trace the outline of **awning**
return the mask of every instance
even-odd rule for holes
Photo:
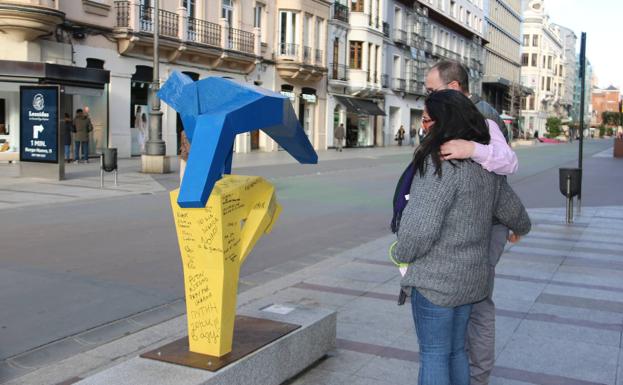
[[[359,114],[377,115],[386,116],[385,112],[375,103],[369,100],[352,98],[340,96],[334,96],[338,102],[344,106],[348,111]]]

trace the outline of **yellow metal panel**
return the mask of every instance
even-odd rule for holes
[[[225,175],[216,184],[209,198],[205,208],[180,208],[177,203],[179,189],[172,191],[170,197],[183,265],[190,351],[220,357],[230,352],[232,345],[238,283],[240,267],[262,234],[269,233],[281,210],[280,206],[276,201],[274,186],[262,178],[254,176]]]

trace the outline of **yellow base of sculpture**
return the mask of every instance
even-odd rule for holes
[[[276,202],[275,187],[262,178],[254,176],[225,175],[216,184],[209,198],[205,208],[180,208],[177,202],[179,190],[171,191],[170,196],[183,265],[188,325],[189,351],[220,357],[230,352],[232,347],[238,283],[240,267],[261,235],[270,232],[281,211],[281,206]]]

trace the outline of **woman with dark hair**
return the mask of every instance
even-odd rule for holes
[[[487,122],[470,100],[458,91],[442,90],[433,93],[426,98],[423,125],[428,132],[414,153],[411,183],[407,179],[408,202],[398,219],[397,240],[391,252],[396,261],[409,264],[401,282],[402,290],[410,294],[412,309],[420,350],[421,361],[418,385],[469,385],[469,361],[465,351],[465,334],[472,304],[487,297],[491,277],[488,260],[489,239],[494,216],[513,231],[513,240],[529,232],[531,225],[526,211],[521,202],[502,177],[487,171],[470,159],[445,161],[440,154],[440,147],[449,140],[462,139],[488,145],[490,138]]]

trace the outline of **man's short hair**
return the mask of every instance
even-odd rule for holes
[[[461,64],[457,62],[453,61],[440,61],[434,65],[431,69],[435,69],[438,71],[440,79],[446,84],[456,81],[459,85],[462,91],[468,93],[469,91],[469,78],[468,73],[465,67]]]
[[[84,111],[82,109],[78,109],[77,108],[76,113],[81,113]]]

